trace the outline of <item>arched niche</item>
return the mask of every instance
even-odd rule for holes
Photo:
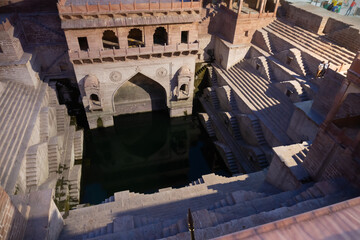
[[[160,84],[144,75],[140,73],[138,73],[125,83],[115,92],[114,97],[114,104],[116,115],[134,113],[147,112],[159,110],[167,109],[167,102],[166,91]]]
[[[191,70],[186,66],[184,66],[179,69],[177,77],[177,85],[176,94],[177,100],[185,100],[189,98],[191,93],[190,92],[190,87],[192,76]]]
[[[106,49],[111,49],[116,48],[114,49],[119,49],[119,45],[118,38],[115,33],[114,31],[110,30],[105,30],[103,33],[102,40],[103,44],[103,48]]]
[[[84,90],[89,103],[89,110],[92,111],[101,111],[102,109],[101,97],[100,92],[100,83],[97,77],[93,75],[87,75],[84,80]]]
[[[128,42],[128,46],[129,48],[134,47],[143,47],[145,46],[143,36],[143,34],[141,30],[137,28],[134,28],[130,30],[128,35],[127,38]]]
[[[168,35],[166,29],[163,27],[158,27],[157,29],[156,27],[153,37],[153,41],[154,45],[164,45],[168,44]]]

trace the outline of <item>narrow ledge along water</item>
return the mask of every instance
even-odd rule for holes
[[[117,192],[125,190],[141,193],[152,193],[162,188],[171,187],[175,188],[184,186],[206,174],[213,172],[226,176],[230,175],[217,152],[213,143],[201,125],[195,112],[192,116],[176,118],[170,118],[167,112],[151,112],[147,113],[118,116],[114,118],[114,126],[85,131],[83,168],[81,187],[81,203],[97,204]]]

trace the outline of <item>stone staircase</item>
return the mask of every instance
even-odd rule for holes
[[[309,187],[307,190],[300,192],[300,190],[290,191],[268,196],[261,196],[245,201],[239,203],[222,205],[210,211],[198,211],[192,213],[195,227],[196,239],[207,239],[221,236],[233,232],[238,231],[291,216],[295,215],[346,200],[357,195],[356,191],[352,189],[339,193],[333,190],[341,191],[336,182],[322,182],[318,185],[323,185],[327,187],[321,191],[314,187]],[[187,239],[188,233],[184,231],[174,236],[162,239]]]
[[[84,133],[82,129],[77,131],[76,130],[74,137],[74,154],[75,160],[79,160],[82,159],[83,153],[83,147]]]
[[[267,145],[267,143],[264,136],[263,132],[261,128],[259,120],[256,118],[255,118],[251,119],[251,121],[252,127],[255,133],[256,138],[259,145]]]
[[[211,118],[209,116],[207,113],[199,113],[200,120],[202,121],[203,125],[205,128],[207,132],[210,137],[215,137],[216,135],[216,134],[213,127]]]
[[[232,174],[238,174],[239,172],[238,167],[236,163],[236,160],[233,153],[229,147],[224,144],[220,142],[216,141],[217,142],[214,142],[216,147],[220,150],[220,154],[221,154],[223,159],[224,159],[226,164],[228,168]]]
[[[67,114],[67,109],[65,105],[59,105],[56,107],[56,111],[57,127],[57,132],[60,133],[64,133],[66,128],[69,126],[70,122],[70,118]]]
[[[273,82],[276,78],[270,66],[268,59],[264,56],[261,56],[256,59],[259,59],[261,63],[264,68],[265,74],[266,79],[271,82],[272,80]]]
[[[15,185],[20,169],[25,158],[27,144],[30,140],[33,129],[42,104],[46,100],[45,96],[46,90],[46,84],[40,83],[37,89],[32,87],[13,82],[8,82],[5,90],[0,98],[0,140],[0,164],[2,167],[0,170],[0,175],[1,185],[8,191],[12,191]]]
[[[210,75],[210,82],[211,80],[210,85],[213,87],[217,87],[219,86],[217,80],[217,78],[215,70],[212,66],[208,66],[208,71]]]
[[[256,155],[256,157],[258,162],[261,168],[265,168],[269,166],[269,164],[266,158],[266,155],[264,153],[260,152]]]
[[[195,227],[196,239],[208,239],[220,236],[309,211],[357,196],[359,192],[351,187],[348,182],[342,179],[331,180],[315,183],[309,183],[295,190],[283,192],[273,191],[264,192],[260,184],[264,176],[264,172],[229,178],[222,177],[211,174],[203,176],[202,180],[196,184],[178,189],[167,189],[161,190],[157,193],[147,195],[131,193],[127,191],[116,193],[112,201],[95,206],[70,211],[60,239],[129,239],[189,239],[186,216],[187,209],[191,208]],[[250,179],[246,184],[246,179]]]
[[[313,76],[313,75],[306,64],[304,63],[303,58],[301,54],[301,51],[297,50],[296,53],[297,54],[294,54],[297,61],[298,62],[304,76],[308,78],[312,78]]]
[[[247,106],[252,110],[259,120],[263,122],[264,124],[282,144],[287,144],[291,142],[286,133],[286,130],[293,111],[293,106],[289,100],[275,87],[271,85],[271,82],[254,73],[250,66],[244,61],[242,61],[226,71],[226,70],[219,68],[218,72],[221,72],[225,80]]]
[[[299,97],[301,101],[306,101],[310,100],[310,99],[306,91],[303,90],[301,94],[300,93]]]
[[[53,136],[55,137],[50,138],[48,144],[48,153],[49,169],[49,173],[53,173],[57,172],[59,168],[60,158],[60,150],[58,146],[60,145],[61,147],[61,144],[58,144],[58,141],[60,141],[58,136]]]
[[[217,96],[217,94],[214,88],[211,88],[210,92],[209,90],[211,101],[211,102],[213,106],[216,110],[219,110],[220,108],[220,104],[219,100]]]
[[[230,114],[230,122],[232,133],[235,139],[238,140],[242,140],[241,134],[237,119],[235,115],[234,114]]]
[[[276,20],[263,29],[267,31],[276,35],[289,42],[296,47],[300,49],[303,48],[316,54],[324,59],[330,60],[332,64],[338,66],[342,64],[351,64],[355,56],[354,53],[344,48],[326,41],[320,38],[319,35],[315,34],[296,26],[292,26],[285,23],[279,20]]]
[[[267,194],[279,191],[264,182],[265,176],[265,172],[258,172],[247,175],[242,175],[235,177],[229,178],[218,176],[213,174],[205,175],[196,184],[177,189],[168,188],[159,190],[159,192],[152,194],[143,194],[133,193],[126,191],[115,193],[114,198],[115,202],[110,202],[94,206],[82,208],[70,211],[68,216],[65,220],[66,224],[59,239],[82,239],[97,235],[101,239],[119,233],[119,230],[123,229],[129,238],[116,238],[119,239],[129,239],[133,238],[142,239],[134,232],[144,231],[155,224],[160,224],[158,239],[172,232],[167,227],[186,217],[187,208],[191,208],[194,211],[210,208],[215,202],[220,201],[230,193],[242,189],[245,191],[252,189],[255,191],[266,191]],[[154,239],[149,234],[148,238]],[[106,235],[99,235],[106,232]],[[112,230],[111,235],[108,230]]]
[[[268,53],[272,54],[274,53],[273,48],[270,41],[268,34],[268,32],[267,32],[262,29],[261,29],[257,31],[261,32],[262,35],[268,49],[267,48]]]
[[[27,188],[29,188],[33,186],[37,186],[38,184],[38,177],[37,179],[38,172],[37,174],[38,168],[36,158],[36,152],[28,152],[26,162],[26,184]]]
[[[104,200],[104,202],[103,200],[101,204],[112,202],[116,201],[115,200],[114,196],[110,196],[110,197]]]
[[[299,164],[303,163],[304,159],[306,158],[307,154],[309,151],[309,147],[307,146],[305,146],[303,150],[300,151],[296,154],[291,157]]]

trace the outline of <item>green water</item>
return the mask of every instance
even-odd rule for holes
[[[182,187],[204,175],[213,172],[223,175],[229,175],[222,161],[215,151],[215,147],[200,124],[197,115],[170,119],[167,112],[154,112],[121,116],[114,118],[114,127],[94,129],[85,131],[84,152],[81,193],[81,203],[98,204],[118,191],[129,190],[133,192],[148,193],[154,192],[161,188],[170,187]]]

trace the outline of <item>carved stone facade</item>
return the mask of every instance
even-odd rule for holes
[[[104,127],[113,125],[112,116],[158,110],[168,109],[171,117],[183,116],[192,113],[192,107],[194,84],[195,62],[198,57],[199,44],[198,39],[198,22],[200,18],[200,2],[182,3],[181,8],[192,11],[177,11],[175,2],[166,12],[152,9],[153,13],[145,18],[149,20],[144,22],[145,17],[139,17],[136,12],[146,14],[143,9],[134,9],[129,12],[125,9],[117,9],[114,5],[108,10],[124,14],[115,14],[111,19],[112,23],[105,28],[103,23],[106,19],[102,12],[101,8],[96,11],[99,15],[98,23],[92,25],[90,30],[84,27],[92,22],[93,12],[83,11],[84,18],[77,19],[69,15],[67,6],[60,3],[59,10],[69,49],[70,59],[73,63],[75,72],[90,128],[96,128],[100,117]],[[131,24],[130,17],[135,20]]]

